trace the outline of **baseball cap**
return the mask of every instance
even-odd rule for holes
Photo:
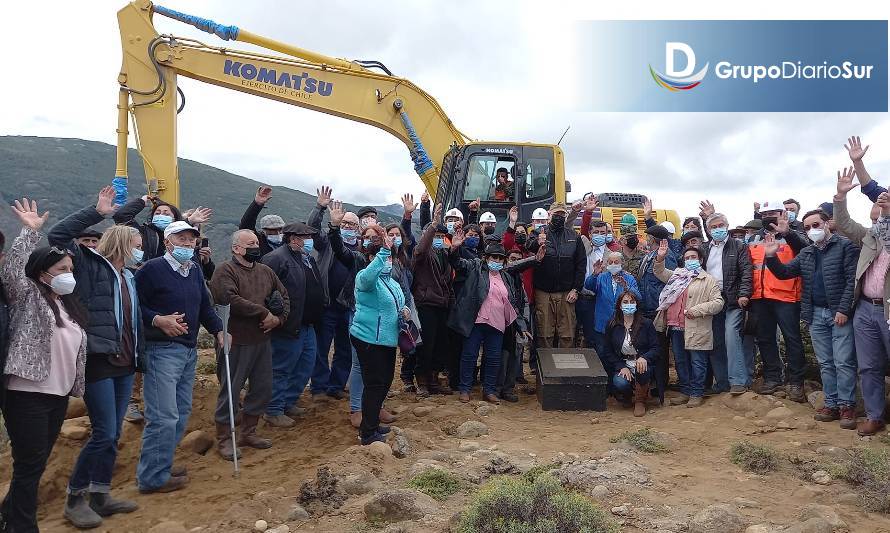
[[[190,231],[194,232],[197,237],[199,235],[199,231],[184,221],[176,221],[171,223],[165,228],[164,233],[164,238],[166,239],[171,235],[179,233],[185,231]]]

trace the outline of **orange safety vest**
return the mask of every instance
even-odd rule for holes
[[[784,280],[779,279],[764,265],[765,257],[765,251],[762,243],[748,245],[753,269],[753,290],[752,299],[769,299],[787,302],[799,302],[801,293],[801,277]],[[782,263],[789,263],[796,255],[790,246],[783,241],[780,245],[776,255]]]

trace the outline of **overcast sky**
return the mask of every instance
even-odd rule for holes
[[[843,146],[847,136],[856,133],[872,146],[865,161],[873,177],[885,182],[890,165],[890,121],[886,114],[596,113],[574,111],[569,96],[562,90],[582,67],[572,54],[571,29],[575,21],[587,19],[755,19],[760,18],[821,19],[888,19],[890,4],[869,3],[852,13],[844,3],[808,3],[805,13],[796,9],[800,4],[754,1],[728,9],[721,3],[695,1],[602,3],[477,1],[423,2],[419,1],[365,2],[339,0],[305,1],[166,0],[162,5],[212,19],[336,57],[379,60],[433,95],[460,129],[476,139],[555,142],[568,125],[572,127],[562,144],[566,158],[566,172],[576,196],[585,191],[642,193],[652,196],[656,207],[675,208],[682,216],[696,214],[699,199],[710,198],[735,226],[750,219],[752,202],[796,197],[806,210],[832,198],[837,169],[850,164]],[[403,143],[376,128],[181,78],[188,105],[179,118],[179,155],[268,183],[312,191],[321,183],[332,185],[336,196],[351,203],[395,203],[402,192],[422,190]],[[0,134],[72,137],[115,143],[117,76],[121,63],[116,11],[125,3],[91,0],[87,2],[4,2],[0,8],[3,82],[0,86]],[[214,45],[253,50],[250,45],[223,42],[183,24],[155,16],[158,31],[193,37]],[[867,219],[868,203],[856,193],[850,209],[861,219]]]

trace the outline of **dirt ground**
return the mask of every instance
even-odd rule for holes
[[[832,505],[853,532],[890,531],[890,516],[865,512],[853,500],[851,487],[839,480],[820,486],[790,467],[765,476],[747,473],[729,461],[730,444],[743,439],[769,445],[790,456],[816,457],[819,447],[887,446],[886,441],[860,439],[854,431],[842,431],[836,423],[812,424],[812,406],[774,398],[748,397],[732,400],[726,395],[707,399],[703,408],[655,407],[641,419],[610,400],[608,412],[542,412],[534,396],[521,392],[519,404],[504,403],[481,417],[479,403],[461,404],[456,395],[417,401],[413,394],[395,393],[386,405],[400,416],[397,425],[409,439],[412,452],[403,459],[357,447],[356,431],[347,423],[347,401],[304,402],[312,413],[291,429],[260,428],[260,433],[274,441],[272,450],[245,450],[240,478],[232,477],[232,463],[220,459],[213,448],[202,456],[180,447],[175,462],[188,465],[191,481],[187,489],[169,494],[139,495],[134,482],[141,426],[126,423],[113,483],[115,496],[136,500],[141,506],[136,513],[111,517],[96,531],[121,532],[170,531],[250,531],[258,518],[267,518],[270,527],[286,523],[291,531],[346,532],[371,531],[381,526],[365,522],[361,507],[370,495],[349,496],[339,509],[327,508],[326,514],[306,520],[286,520],[287,512],[298,496],[302,481],[314,477],[319,466],[327,465],[339,473],[362,472],[374,487],[401,488],[424,462],[438,462],[464,472],[475,458],[496,452],[512,458],[514,464],[544,464],[601,457],[618,446],[609,439],[629,429],[648,427],[666,434],[672,442],[671,453],[634,455],[633,461],[648,472],[648,482],[611,485],[601,504],[606,510],[627,503],[638,509],[637,516],[615,517],[624,522],[623,531],[652,531],[651,518],[689,517],[710,504],[749,500],[740,511],[750,523],[795,524],[801,509],[809,503]],[[67,478],[83,441],[59,438],[41,486],[40,524],[42,532],[72,531],[62,517]],[[204,375],[197,382],[189,430],[201,430],[213,437],[212,414],[217,391],[215,377]],[[410,522],[403,532],[443,531],[454,514],[464,508],[468,495],[461,491],[442,502],[422,520]],[[453,435],[455,427],[469,420],[483,421],[490,433],[467,442]],[[794,413],[781,422],[764,421],[765,412],[782,404]],[[12,464],[8,451],[0,459],[0,491],[5,492]],[[417,406],[432,406],[431,412],[418,416],[413,413]]]

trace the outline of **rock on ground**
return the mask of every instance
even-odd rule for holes
[[[834,530],[830,524],[825,520],[818,517],[813,517],[801,523],[793,525],[783,531],[783,533],[832,533]]]
[[[352,495],[361,495],[369,493],[381,487],[380,481],[373,475],[365,472],[347,475],[341,478],[338,483],[338,487],[347,494]]]
[[[187,434],[182,440],[180,444],[181,448],[189,450],[196,454],[203,455],[214,445],[214,439],[205,432],[200,430],[196,430]]]
[[[462,439],[479,437],[488,434],[488,428],[484,423],[477,421],[467,421],[459,426],[456,431],[456,436]]]
[[[622,450],[612,450],[598,460],[590,460],[572,464],[564,464],[557,473],[557,477],[564,486],[590,494],[596,486],[612,483],[626,483],[649,484],[651,475],[646,467],[638,463],[634,453]]]
[[[364,506],[364,513],[367,520],[372,521],[397,522],[407,520],[416,520],[433,513],[437,510],[438,506],[432,498],[418,491],[403,489],[394,489],[380,492],[373,496]]]
[[[826,485],[830,484],[832,479],[829,473],[823,470],[818,470],[812,473],[811,477],[814,482],[820,485]]]
[[[814,408],[812,409],[818,410],[824,407],[825,396],[823,391],[815,391],[808,394],[807,397],[809,404]]]
[[[287,522],[308,520],[310,517],[309,513],[299,504],[295,504],[291,510],[287,517]]]
[[[774,408],[766,413],[765,418],[768,421],[775,421],[786,420],[792,418],[794,414],[792,410],[788,408],[784,406]]]
[[[391,447],[393,456],[399,458],[403,458],[411,453],[411,447],[407,436],[403,434],[397,434],[394,438]]]
[[[820,518],[826,521],[834,530],[843,529],[847,529],[847,524],[841,518],[833,507],[812,503],[805,506],[801,511],[798,518],[802,521],[806,521],[812,518]]]
[[[721,400],[723,405],[735,411],[743,413],[749,418],[754,418],[762,415],[774,407],[772,401],[773,400],[750,391],[738,396],[725,395]],[[748,413],[753,413],[753,416],[748,416]]]
[[[741,533],[746,528],[746,521],[737,511],[733,506],[725,504],[717,504],[709,506],[695,514],[689,523],[688,529],[690,533]]]
[[[414,408],[412,412],[417,417],[424,417],[428,415],[435,409],[431,406],[420,406]]]
[[[81,417],[87,415],[87,409],[83,399],[71,396],[69,399],[65,419],[69,419]]]

